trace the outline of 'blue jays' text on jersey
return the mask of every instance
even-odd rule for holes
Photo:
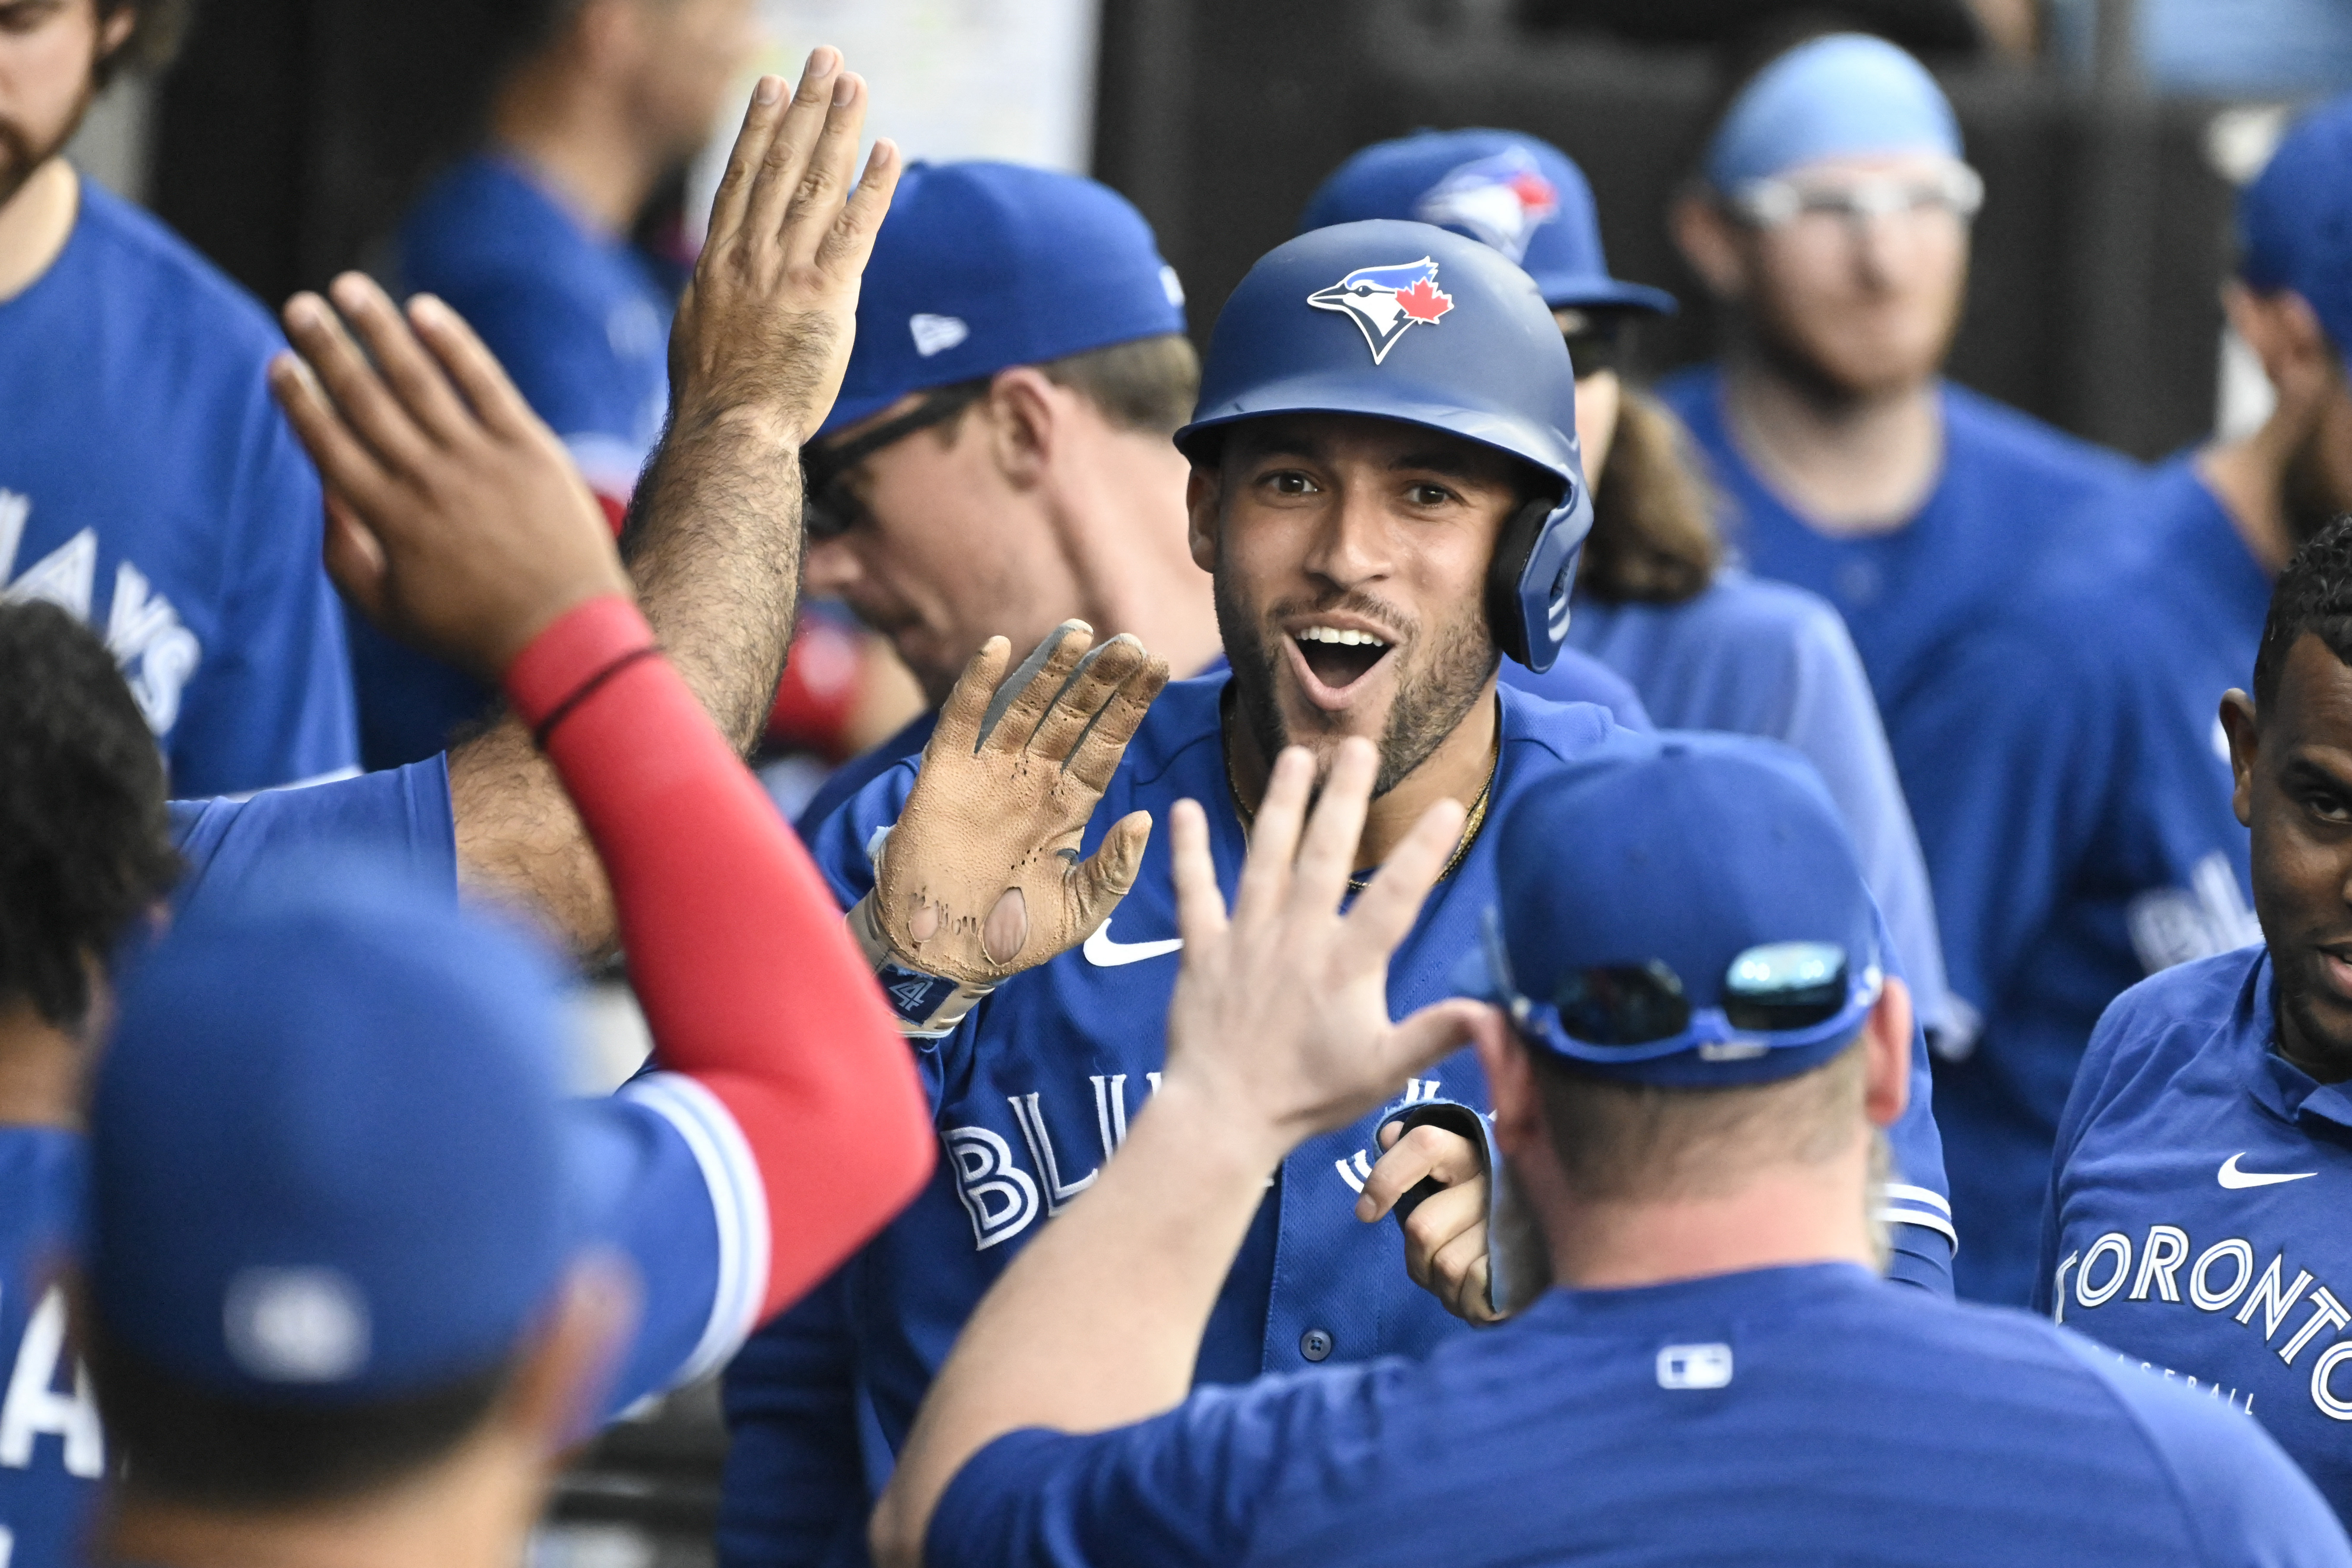
[[[2100,1020],[2064,1113],[2042,1234],[2036,1304],[2123,1357],[2263,1426],[2306,1471],[2342,1517],[2352,1519],[2352,1233],[2345,1223],[2345,1195],[2352,1190],[2352,1100],[2343,1085],[2321,1085],[2274,1053],[2273,967],[2258,946],[2175,968],[2126,991]]]
[[[1005,983],[951,1035],[919,1053],[946,1155],[929,1187],[848,1268],[849,1314],[859,1336],[859,1367],[889,1443],[902,1442],[917,1404],[969,1314],[1023,1242],[1087,1187],[1154,1087],[1164,1054],[1164,1021],[1179,963],[1167,835],[1155,833],[1137,882],[1110,921],[1084,944]],[[1319,1362],[1420,1353],[1467,1329],[1408,1279],[1397,1226],[1358,1222],[1352,1208],[1376,1152],[1376,1115],[1305,1143],[1286,1161],[1220,1295],[1196,1370],[1202,1383],[1231,1383]],[[1206,809],[1220,883],[1231,898],[1247,847],[1225,781],[1219,704],[1228,680],[1222,676],[1170,685],[1153,705],[1087,829],[1088,854],[1108,824],[1140,807],[1162,822],[1175,800],[1193,797]],[[1389,1005],[1399,1016],[1449,994],[1448,978],[1494,897],[1494,837],[1481,834],[1453,874],[1437,887],[1390,967]],[[1906,1179],[1889,1215],[1916,1214],[1919,1223],[1894,1225],[1900,1270],[1932,1289],[1948,1277],[1950,1246],[1941,1233],[1941,1173],[1923,1049],[1914,1079],[1916,1102],[1895,1133],[1896,1162]],[[1602,741],[1612,725],[1597,708],[1558,706],[1504,689],[1494,809],[1501,812],[1531,778]],[[897,818],[916,774],[911,763],[881,777],[819,829],[814,851],[846,906],[871,888],[870,844]],[[1408,1087],[1409,1100],[1443,1097],[1484,1108],[1486,1089],[1473,1054],[1460,1051]]]
[[[266,363],[283,344],[262,309],[158,222],[84,178],[73,232],[49,269],[0,308],[0,597],[56,602],[103,636],[163,752],[173,790],[189,795],[241,792],[349,771],[357,757],[341,608],[319,563],[323,511],[318,479],[267,389]]]
[[[69,1351],[62,1271],[74,1257],[85,1181],[87,1146],[79,1133],[25,1125],[0,1125],[0,1568],[58,1568],[87,1560],[80,1545],[105,1469],[105,1446],[87,1373]]]
[[[1919,1300],[1850,1265],[1819,1264],[1617,1291],[1553,1291],[1508,1325],[1447,1343],[1422,1363],[1398,1358],[1202,1391],[1167,1415],[1094,1436],[1016,1431],[977,1453],[947,1489],[929,1527],[926,1562],[952,1565],[1400,1564],[1871,1564],[1984,1568],[2034,1562],[2092,1568],[2312,1568],[2352,1563],[2352,1548],[2308,1484],[2255,1426],[2025,1314]]]
[[[1961,638],[2033,576],[2041,562],[2077,549],[2086,530],[2084,508],[2108,498],[2138,472],[2126,458],[2063,434],[2021,413],[1951,384],[1940,386],[1945,447],[1943,471],[1927,501],[1902,527],[1872,536],[1833,537],[1816,530],[1769,488],[1740,452],[1727,426],[1720,370],[1703,365],[1668,378],[1656,390],[1691,430],[1727,501],[1726,538],[1756,575],[1795,584],[1830,601],[1845,617],[1901,763],[1900,731],[1915,683],[1936,671],[1944,644]]]
[[[562,437],[597,494],[625,505],[640,468],[659,436],[667,407],[667,343],[674,304],[645,258],[621,237],[602,234],[505,157],[478,154],[460,162],[430,188],[398,231],[397,267],[402,291],[436,293],[473,326],[536,413]],[[447,745],[452,731],[493,705],[495,695],[467,674],[407,648],[353,616],[351,634],[364,759],[370,768],[396,767],[429,755]]]
[[[2052,1142],[2084,1048],[2105,1005],[2148,973],[2260,940],[2248,897],[2248,838],[2231,809],[2231,775],[2217,712],[2224,691],[2249,683],[2271,583],[2185,459],[2158,470],[2128,494],[2128,524],[1951,649],[1939,677],[1922,685],[1894,741],[1929,866],[1954,996],[1979,1017],[1974,1039],[1941,1042],[1937,1094],[1955,1211],[1969,1241],[1955,1269],[1963,1294],[2018,1306],[2029,1299]]]
[[[1654,721],[1669,729],[1720,731],[1780,739],[1803,753],[1820,773],[1854,844],[1865,880],[1885,918],[1919,1020],[1932,1037],[1946,1026],[1944,965],[1924,860],[1872,692],[1849,634],[1832,607],[1806,591],[1725,569],[1700,595],[1681,603],[1607,603],[1587,595],[1574,600],[1569,642],[1631,679]]]

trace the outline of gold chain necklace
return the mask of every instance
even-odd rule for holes
[[[1496,732],[1488,777],[1468,810],[1462,837],[1436,879],[1442,881],[1452,876],[1466,856],[1484,825],[1494,784],[1499,773],[1500,727],[1498,712]],[[1221,735],[1221,747],[1229,793],[1246,836],[1255,828],[1255,809],[1246,804],[1234,772],[1229,734]],[[1368,889],[1369,878],[1351,877],[1348,880],[1349,892],[1359,895]]]

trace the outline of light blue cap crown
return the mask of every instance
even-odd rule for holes
[[[1750,181],[1769,178],[1810,163],[1838,158],[1926,153],[1958,158],[1962,154],[1958,125],[1948,100],[1926,69],[1910,54],[1883,39],[1861,34],[1832,34],[1805,43],[1779,57],[1754,77],[1727,110],[1707,150],[1704,170],[1709,185],[1727,195]]]

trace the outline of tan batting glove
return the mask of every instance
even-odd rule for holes
[[[1083,835],[1146,710],[1168,679],[1168,664],[1123,634],[1095,648],[1090,626],[1066,621],[1007,678],[1009,643],[992,637],[961,676],[925,752],[918,782],[877,854],[876,888],[850,913],[850,927],[878,968],[910,1034],[942,1034],[993,985],[1076,946],[1107,920],[1135,879],[1151,830],[1149,812],[1134,811],[1113,826],[1091,859],[1077,859]],[[922,998],[913,979],[895,980],[892,970],[955,982],[957,1006],[945,992]]]

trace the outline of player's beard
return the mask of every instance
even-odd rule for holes
[[[1917,377],[1898,370],[1878,377],[1859,377],[1824,362],[1798,324],[1787,319],[1767,300],[1751,300],[1738,314],[1737,326],[1750,353],[1774,378],[1790,386],[1807,402],[1826,412],[1843,412],[1911,390]],[[1948,311],[1935,350],[1927,362],[1926,374],[1932,375],[1948,351],[1958,322],[1957,306]]]
[[[1221,568],[1214,575],[1214,597],[1222,640],[1234,672],[1233,684],[1240,716],[1267,766],[1285,746],[1319,738],[1290,734],[1277,697],[1274,648],[1283,636],[1278,623],[1305,610],[1353,611],[1402,634],[1389,658],[1398,660],[1394,694],[1378,744],[1381,762],[1371,793],[1383,795],[1408,776],[1452,734],[1476,704],[1500,659],[1481,605],[1475,599],[1425,636],[1417,622],[1392,605],[1361,595],[1339,594],[1309,605],[1286,601],[1256,615],[1244,602],[1229,574]]]
[[[96,63],[85,79],[81,92],[59,132],[47,142],[37,142],[26,128],[0,117],[0,208],[5,208],[15,199],[36,171],[63,150],[81,123],[96,96]]]

